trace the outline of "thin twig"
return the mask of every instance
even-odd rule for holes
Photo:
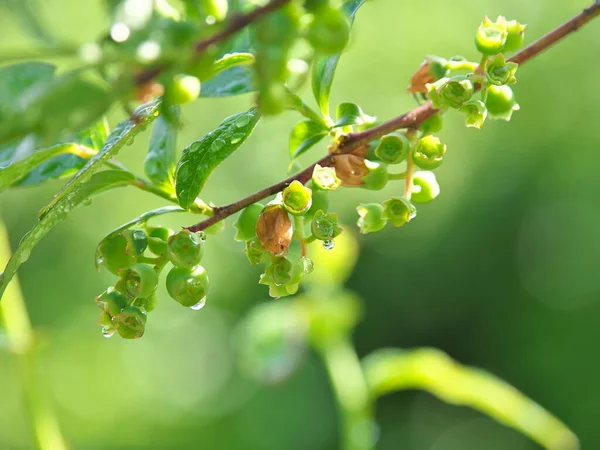
[[[368,144],[372,141],[397,130],[411,127],[415,128],[438,111],[428,102],[406,113],[365,131],[346,135],[338,146],[336,154],[346,154]],[[323,167],[332,165],[332,155],[328,155],[297,174],[250,195],[238,201],[225,206],[214,208],[214,215],[203,221],[187,228],[192,231],[201,231],[252,204],[281,191],[293,181],[297,180],[305,184],[311,177],[314,167],[318,164]],[[596,2],[577,15],[511,57],[509,60],[521,64],[525,63],[540,53],[579,29],[584,25],[600,14],[600,3]]]

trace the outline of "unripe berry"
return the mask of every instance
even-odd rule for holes
[[[330,167],[322,167],[317,164],[313,170],[312,181],[317,191],[318,190],[334,190],[338,188],[341,184],[341,180],[337,176],[334,168]],[[313,196],[314,198],[314,191]]]
[[[343,51],[348,42],[350,33],[350,26],[344,12],[340,10],[332,8],[323,8],[318,10],[311,21],[308,26],[306,37],[316,51],[325,54],[335,54]]]
[[[393,226],[398,227],[405,225],[416,216],[416,208],[407,199],[401,198],[392,198],[384,202],[383,201],[384,213],[384,217],[391,222]]]
[[[280,205],[274,204],[267,206],[259,216],[256,226],[256,234],[263,248],[268,252],[274,255],[282,255],[287,253],[293,234],[293,226],[286,210]]]
[[[256,236],[256,224],[259,216],[265,206],[259,203],[255,203],[242,210],[233,226],[237,229],[235,240],[242,242],[251,239]]]
[[[167,255],[172,264],[179,267],[191,268],[197,265],[201,262],[204,252],[204,233],[195,233],[188,230],[182,230],[169,237],[167,244]]]
[[[379,231],[384,228],[387,222],[387,218],[384,217],[384,209],[381,204],[373,203],[368,204],[361,204],[356,208],[359,215],[357,225],[360,229],[360,233],[365,234]]]
[[[433,200],[440,194],[440,188],[434,173],[429,171],[424,171],[418,172],[413,176],[413,181],[414,187],[411,196],[411,201],[418,203],[425,203]]]
[[[437,113],[432,116],[424,121],[420,126],[420,130],[425,134],[437,133],[442,129],[443,125],[443,118],[441,113]]]
[[[158,273],[153,267],[147,264],[138,263],[133,265],[128,269],[124,269],[120,274],[123,280],[122,289],[125,291],[122,293],[133,299],[150,297],[155,292],[158,285]]]
[[[147,240],[146,235],[143,230],[125,230],[120,233],[106,238],[101,241],[97,248],[95,261],[98,268],[101,265],[105,266],[111,273],[118,275],[118,270],[127,268],[136,263],[138,256],[144,252],[147,246]]]
[[[311,223],[311,229],[313,236],[317,239],[325,241],[331,240],[338,236],[342,231],[338,224],[338,218],[337,214],[328,214],[321,210],[320,210],[315,213]]]
[[[204,300],[207,294],[209,286],[209,280],[205,269],[201,265],[194,268],[173,267],[169,272],[166,279],[166,285],[169,295],[180,304],[186,307],[192,307],[198,304]]]
[[[121,311],[121,310],[127,306],[127,298],[120,293],[112,287],[109,287],[105,292],[96,297],[95,301],[100,309],[109,315],[111,318],[117,316]]]
[[[507,62],[505,58],[501,53],[489,61],[486,67],[486,77],[490,84],[497,85],[512,84],[516,83],[515,74],[519,64],[512,62]]]
[[[410,142],[404,134],[400,133],[391,133],[381,138],[379,144],[375,150],[375,155],[383,162],[389,164],[398,164],[404,161],[408,155],[410,150]]]
[[[293,215],[303,215],[310,209],[312,202],[312,190],[296,180],[283,190],[282,197],[283,205],[288,212]]]
[[[495,86],[493,85],[488,88],[485,104],[490,118],[499,119],[509,121],[513,112],[519,110],[520,108],[516,101],[516,99],[512,90],[509,86]]]
[[[446,146],[442,144],[438,138],[432,135],[427,135],[419,139],[413,151],[413,161],[419,168],[427,170],[433,170],[441,165],[446,151]]]
[[[482,22],[477,31],[475,42],[477,48],[479,52],[485,55],[494,55],[501,52],[504,48],[508,34],[506,20],[503,16],[499,16],[496,22],[492,22],[488,17],[484,17]]]
[[[384,188],[388,181],[389,176],[386,164],[367,160],[365,158],[364,162],[369,172],[363,177],[362,183],[362,187],[366,189],[373,190],[380,190]]]
[[[168,105],[178,105],[188,103],[198,98],[201,91],[201,82],[197,77],[183,74],[179,74],[174,76],[172,80],[167,84],[164,97],[165,101]]]
[[[442,108],[448,106],[457,109],[459,108],[472,97],[474,90],[473,83],[465,76],[460,75],[450,78],[443,78],[434,83],[427,85],[429,96],[433,104],[437,108]]]
[[[131,339],[141,338],[144,334],[146,321],[147,319],[145,312],[139,308],[134,306],[125,307],[117,317],[116,327],[117,331],[122,338]]]
[[[526,25],[521,24],[515,20],[507,21],[507,30],[508,34],[506,40],[503,51],[510,52],[518,50],[522,46],[524,39],[524,32],[526,28]]]
[[[153,253],[158,256],[164,254],[167,248],[167,242],[168,238],[174,234],[173,230],[165,227],[155,227],[153,228],[147,228],[148,238],[148,249]]]

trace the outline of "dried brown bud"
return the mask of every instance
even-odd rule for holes
[[[287,253],[293,234],[293,228],[291,220],[282,205],[270,205],[265,208],[259,216],[256,225],[256,233],[261,244],[266,251],[274,255],[283,255]]]
[[[410,93],[426,93],[427,91],[426,84],[434,82],[443,77],[447,71],[447,61],[442,58],[432,56],[428,56],[421,64],[417,71],[411,76],[410,84],[406,90]]]
[[[345,154],[343,155],[337,155],[333,157],[333,161],[337,177],[341,180],[343,186],[354,187],[362,186],[364,177],[369,174],[369,170],[365,163],[365,158],[351,154]]]

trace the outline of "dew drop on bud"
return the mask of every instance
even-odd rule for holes
[[[206,302],[206,297],[203,297],[198,303],[190,307],[191,310],[197,311],[201,309],[205,306]]]
[[[115,329],[107,326],[104,326],[102,329],[102,334],[104,338],[111,338],[115,333]]]
[[[322,243],[324,249],[327,250],[332,250],[335,246],[335,242],[332,240],[324,240]]]
[[[305,274],[309,274],[313,272],[314,268],[314,264],[312,260],[309,257],[305,256],[302,259],[302,260],[304,271]]]

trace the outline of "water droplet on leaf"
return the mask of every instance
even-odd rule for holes
[[[250,119],[248,116],[244,115],[243,115],[236,120],[235,125],[236,127],[241,128],[242,128],[248,125],[250,121]]]
[[[115,329],[107,326],[104,326],[102,329],[102,334],[104,338],[108,338],[112,337],[115,333]]]
[[[217,152],[221,150],[225,145],[226,143],[221,139],[216,139],[211,145],[210,149],[213,151]]]
[[[309,274],[313,272],[314,268],[314,264],[312,260],[308,257],[306,257],[306,256],[302,258],[303,265],[305,274]]]
[[[201,309],[205,306],[206,302],[206,297],[203,297],[198,303],[190,307],[191,310],[197,311]]]
[[[335,242],[332,240],[324,240],[322,243],[324,249],[327,250],[332,250],[335,246]]]

